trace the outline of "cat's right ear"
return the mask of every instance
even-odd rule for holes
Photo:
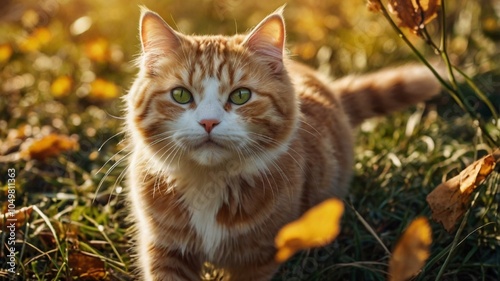
[[[282,6],[273,13],[260,22],[248,36],[244,40],[243,44],[253,51],[266,61],[271,68],[276,73],[280,73],[284,67],[283,63],[285,39],[286,34],[285,29],[285,25],[283,17],[283,12],[284,6]]]
[[[149,66],[158,56],[165,55],[179,48],[181,44],[181,35],[170,27],[159,15],[141,6],[140,35],[141,43],[145,66]]]

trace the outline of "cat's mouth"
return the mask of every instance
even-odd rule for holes
[[[195,149],[204,149],[219,148],[223,148],[225,147],[216,141],[210,138],[209,138],[203,141],[199,144],[195,146]]]

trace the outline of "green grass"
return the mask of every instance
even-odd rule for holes
[[[136,73],[131,63],[138,46],[136,31],[139,9],[110,0],[104,7],[101,1],[57,2],[57,10],[47,6],[38,6],[23,0],[25,12],[31,7],[40,15],[39,23],[31,26],[26,18],[8,21],[0,16],[0,45],[7,44],[13,48],[13,54],[0,63],[0,205],[6,213],[8,169],[15,169],[16,208],[35,206],[27,222],[16,230],[16,243],[18,280],[132,280],[132,254],[127,230],[125,194],[127,189],[122,180],[125,164],[118,161],[124,156],[121,131],[123,105],[119,98],[106,99],[92,98],[91,84],[97,77],[114,83],[123,95]],[[434,101],[385,118],[373,119],[362,125],[357,134],[355,174],[346,204],[341,234],[330,246],[299,253],[284,265],[274,280],[386,280],[390,253],[401,234],[411,221],[419,216],[431,217],[425,198],[441,182],[455,175],[490,149],[470,118],[445,95]],[[288,23],[290,48],[296,58],[337,76],[406,61],[412,54],[395,36],[382,17],[366,12],[363,0],[348,4],[301,0],[289,4],[285,13]],[[430,257],[422,272],[414,280],[494,280],[500,279],[500,178],[497,170],[477,189],[461,227],[448,234],[438,223],[432,222],[433,238]],[[185,32],[233,34],[235,29],[234,17],[238,22],[237,30],[243,32],[280,4],[263,1],[257,5],[241,1],[236,5],[230,1],[185,2],[181,5],[174,1],[163,4],[153,1],[141,1],[162,14],[172,24],[169,14]],[[497,42],[482,33],[477,22],[473,22],[470,31],[452,34],[451,52],[466,68],[499,111],[500,76],[496,71],[500,57],[492,46]],[[42,160],[15,158],[34,140],[51,132],[78,138],[79,149],[60,153]],[[51,31],[51,41],[30,51],[23,50],[20,42],[39,26]],[[109,56],[103,61],[92,60],[84,47],[96,38],[107,38]],[[55,78],[67,75],[74,81],[66,95],[56,98],[50,88]],[[92,19],[91,29],[79,35],[72,34],[68,27],[85,14]],[[6,240],[10,234],[4,226],[0,233],[0,269],[8,269]],[[480,6],[474,1],[465,1],[466,10],[483,19]],[[475,110],[486,119],[491,118],[483,105],[472,98]],[[450,22],[463,20],[462,10],[451,8]],[[490,124],[489,133],[499,138],[500,130]],[[116,32],[116,25],[131,33]],[[464,40],[468,43],[468,49],[459,49]],[[0,280],[8,274],[0,270]],[[106,10],[116,11],[110,17]],[[13,7],[10,3],[5,9],[9,11]]]
[[[471,146],[475,141],[476,136],[468,118],[458,117],[445,121],[433,110],[425,112],[420,108],[412,113],[396,114],[390,117],[371,121],[363,125],[359,133],[356,149],[356,159],[355,174],[350,194],[346,200],[346,210],[342,226],[342,232],[335,242],[325,249],[312,250],[310,254],[300,254],[290,261],[276,280],[387,280],[387,266],[390,255],[387,250],[392,250],[399,237],[412,220],[420,216],[431,217],[431,212],[425,200],[428,193],[442,181],[443,176],[450,178],[477,157],[476,153],[484,154],[483,148]],[[499,190],[500,176],[495,173],[485,184],[479,187],[465,221],[465,226],[461,233],[453,232],[448,234],[439,223],[432,222],[433,240],[430,257],[423,271],[415,280],[434,280],[444,264],[449,252],[453,249],[441,280],[498,280],[500,272],[499,233]],[[452,247],[453,240],[457,234],[460,243]],[[411,126],[411,119],[421,120],[415,127]],[[426,108],[433,108],[432,104]]]

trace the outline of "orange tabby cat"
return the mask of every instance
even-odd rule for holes
[[[279,267],[273,260],[275,250],[273,241],[278,230],[312,206],[329,197],[346,195],[353,162],[353,128],[367,118],[411,105],[437,94],[441,88],[429,72],[420,66],[408,66],[358,77],[348,77],[335,82],[329,81],[310,68],[289,60],[284,52],[285,28],[281,10],[271,14],[247,35],[223,36],[187,36],[173,30],[156,13],[143,9],[140,30],[143,53],[140,62],[140,72],[127,97],[127,123],[132,153],[129,177],[129,198],[137,231],[136,244],[141,280],[200,280],[200,270],[205,260],[225,270],[225,280],[269,280]]]

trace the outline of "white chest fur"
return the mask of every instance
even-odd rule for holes
[[[177,179],[176,186],[173,186],[172,192],[176,192],[175,188],[182,193],[181,199],[191,214],[189,223],[196,232],[202,243],[199,247],[209,258],[213,258],[216,252],[224,241],[230,238],[230,235],[240,234],[251,230],[251,227],[239,227],[230,229],[226,226],[222,225],[217,222],[217,214],[224,203],[232,202],[238,204],[239,198],[240,180],[243,179],[252,186],[254,183],[253,178],[259,173],[258,169],[259,165],[242,165],[227,163],[227,169],[216,172],[201,171],[190,169],[191,174],[182,174],[178,172],[171,171],[172,177]]]
[[[208,257],[213,257],[215,253],[221,244],[228,236],[229,230],[218,223],[216,217],[219,210],[224,202],[227,201],[227,192],[225,184],[211,181],[206,181],[204,184],[198,183],[189,187],[185,192],[183,196],[183,199],[191,213],[190,224],[195,230],[202,242],[201,249]]]

